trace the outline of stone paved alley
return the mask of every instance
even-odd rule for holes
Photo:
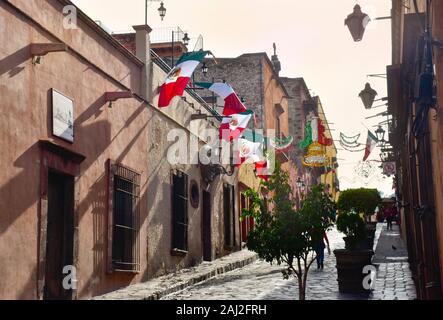
[[[394,231],[386,231],[386,224],[378,224],[377,231],[377,236],[380,240],[375,243],[377,250],[373,261],[379,265],[374,292],[368,297],[343,294],[338,292],[336,264],[335,256],[326,254],[324,270],[319,271],[315,267],[311,269],[308,278],[307,300],[351,300],[355,299],[386,300],[410,300],[416,298],[415,289],[407,261],[407,254],[401,241],[398,230],[398,226],[394,225]],[[215,277],[205,282],[167,296],[162,299],[194,299],[198,300],[202,299],[229,300],[233,299],[258,300],[291,300],[298,299],[298,289],[296,279],[284,280],[281,273],[282,268],[276,265],[272,266],[264,261],[259,260],[242,268]],[[342,235],[334,229],[328,233],[332,251],[344,247]],[[396,250],[392,249],[392,244],[395,244]]]
[[[198,266],[143,283],[134,285],[93,299],[148,299],[181,300],[298,300],[298,289],[296,279],[284,280],[281,273],[282,266],[272,265],[257,259],[254,253],[245,250],[211,262],[205,262]],[[331,246],[331,256],[326,253],[324,270],[319,271],[315,267],[311,269],[308,277],[307,300],[352,300],[356,299],[385,300],[411,300],[416,298],[415,289],[407,260],[407,252],[400,238],[398,226],[394,225],[394,231],[386,231],[386,224],[377,224],[375,245],[376,249],[373,263],[378,265],[377,277],[373,293],[369,297],[354,295],[342,294],[338,292],[336,261],[332,251],[344,247],[343,235],[334,229],[329,232],[328,236]]]

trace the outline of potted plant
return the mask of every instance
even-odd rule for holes
[[[340,232],[344,233],[345,249],[338,249],[334,251],[337,263],[337,271],[338,275],[339,291],[345,293],[370,293],[369,289],[363,286],[365,275],[363,272],[365,266],[371,265],[373,254],[372,245],[368,240],[367,230],[365,220],[361,214],[353,207],[344,205],[355,201],[345,191],[340,195],[338,202],[339,211],[336,222],[337,228]],[[347,211],[342,209],[347,207]],[[341,197],[344,192],[344,198]]]
[[[348,212],[355,211],[355,212],[363,215],[365,223],[366,240],[367,242],[368,248],[372,248],[374,242],[376,227],[376,222],[371,222],[371,218],[380,202],[381,198],[377,189],[360,188],[356,189],[350,189],[343,191],[340,195],[337,205],[339,210],[343,212]]]
[[[299,300],[305,300],[308,270],[316,258],[313,248],[322,238],[327,229],[332,225],[331,218],[335,212],[335,204],[324,191],[324,186],[314,186],[304,200],[302,207],[297,212],[295,199],[291,194],[291,187],[289,183],[289,174],[280,168],[280,164],[276,163],[274,174],[263,184],[269,191],[268,202],[264,201],[255,190],[250,189],[245,193],[251,200],[248,210],[244,210],[241,218],[254,217],[254,228],[249,234],[247,240],[248,249],[257,252],[260,258],[270,263],[284,264],[283,277],[288,280],[293,275],[298,281]]]

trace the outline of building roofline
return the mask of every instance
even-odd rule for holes
[[[294,78],[290,77],[280,77],[282,81],[286,81],[286,80],[290,81],[291,80],[296,81],[301,83],[305,90],[307,92],[309,97],[312,98],[311,94],[303,77],[298,77]]]
[[[100,26],[90,17],[85,13],[77,6],[70,0],[58,0],[61,4],[66,5],[71,5],[75,7],[77,11],[78,18],[82,21],[100,36],[126,57],[139,66],[143,66],[145,64],[130,51],[126,48],[110,34],[106,31]]]

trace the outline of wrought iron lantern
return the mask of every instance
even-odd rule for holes
[[[184,36],[182,40],[184,45],[187,46],[189,44],[190,38],[188,37],[188,33],[184,33]]]
[[[158,10],[160,16],[162,21],[163,21],[164,18],[166,14],[166,10],[167,11],[165,7],[164,8],[164,4],[162,1],[161,4]]]
[[[361,99],[366,109],[371,109],[377,95],[377,92],[373,89],[371,87],[369,83],[366,83],[365,88],[360,92],[359,96]]]
[[[380,142],[385,142],[384,138],[385,134],[385,130],[380,126],[377,127],[379,128],[375,131],[377,138],[377,140]]]
[[[389,157],[389,154],[386,152],[381,152],[380,155],[381,162],[383,162],[383,163],[388,161]]]
[[[347,25],[352,36],[355,42],[361,41],[363,37],[365,30],[366,27],[370,20],[369,16],[366,14],[362,12],[361,7],[357,4],[354,8],[353,13],[350,14],[345,20],[345,25]]]
[[[206,76],[208,72],[208,68],[206,62],[203,62],[201,70],[203,75]]]

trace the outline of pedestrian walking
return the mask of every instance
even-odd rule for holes
[[[323,269],[324,267],[324,251],[327,246],[329,256],[331,253],[330,246],[328,238],[326,232],[324,232],[324,234],[322,238],[319,242],[314,245],[313,249],[314,249],[316,253],[317,269]],[[325,243],[326,240],[326,245]]]
[[[394,218],[396,215],[396,210],[393,204],[388,204],[385,208],[383,212],[385,219],[386,217],[387,225],[387,230],[392,230],[392,222]]]

